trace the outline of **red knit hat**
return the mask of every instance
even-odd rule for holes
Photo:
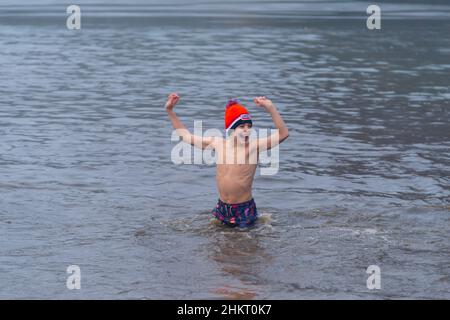
[[[241,124],[246,123],[252,123],[250,115],[246,108],[239,104],[236,99],[232,99],[227,102],[225,113],[225,129],[227,130],[234,129]]]

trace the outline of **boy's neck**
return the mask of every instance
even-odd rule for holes
[[[229,136],[227,139],[228,142],[233,143],[234,146],[239,147],[245,147],[249,145],[249,140],[248,140],[244,142],[238,139],[234,136]]]

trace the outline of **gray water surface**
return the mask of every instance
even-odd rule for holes
[[[366,2],[229,2],[166,2],[82,1],[82,30],[66,30],[65,6],[52,1],[29,1],[19,4],[6,1],[0,4],[0,298],[88,299],[174,298],[323,299],[450,298],[450,186],[450,87],[450,7],[444,1],[382,4],[382,30],[370,31],[366,28]],[[261,218],[256,227],[248,231],[227,229],[212,223],[210,211],[217,201],[213,165],[176,165],[171,162],[171,127],[163,108],[167,93],[176,91],[182,96],[176,110],[190,129],[195,120],[204,120],[204,128],[222,128],[224,104],[231,97],[239,97],[253,115],[255,128],[273,127],[269,116],[251,104],[252,97],[265,94],[275,102],[289,127],[291,136],[280,146],[280,167],[277,175],[255,177],[254,195]],[[66,267],[77,264],[81,269],[81,290],[66,289]],[[369,290],[366,285],[368,265],[378,265],[381,270],[381,290]]]

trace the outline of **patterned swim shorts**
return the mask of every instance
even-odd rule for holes
[[[219,220],[224,224],[233,227],[248,227],[253,225],[257,219],[257,210],[256,205],[253,198],[246,202],[235,204],[228,204],[224,202],[219,199],[216,207],[212,210],[212,214]]]

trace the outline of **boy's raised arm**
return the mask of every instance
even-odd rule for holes
[[[172,124],[178,135],[182,137],[183,141],[199,148],[204,149],[209,146],[210,147],[214,147],[214,143],[215,141],[214,137],[204,137],[192,135],[175,113],[173,109],[180,99],[179,95],[175,93],[171,93],[168,97],[168,99],[165,105],[166,110],[169,118]]]
[[[263,96],[261,97],[255,97],[254,101],[256,105],[262,107],[270,114],[275,125],[278,130],[278,132],[266,138],[258,139],[258,151],[262,151],[270,149],[274,147],[285,140],[289,136],[289,132],[287,127],[281,116],[272,101]]]

